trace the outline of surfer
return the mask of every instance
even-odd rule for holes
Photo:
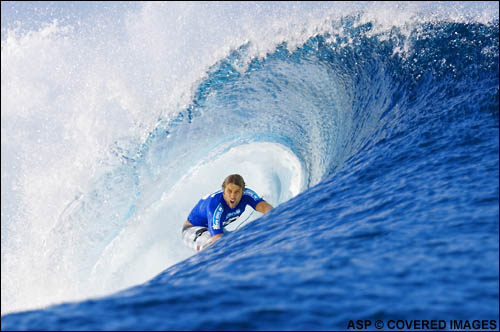
[[[225,226],[236,220],[244,211],[246,206],[249,205],[255,210],[262,213],[268,213],[273,207],[250,189],[245,187],[245,183],[243,177],[238,174],[232,174],[227,177],[222,184],[222,189],[200,200],[192,210],[183,226],[182,231],[183,239],[186,245],[198,251],[199,251],[213,244],[223,235]]]

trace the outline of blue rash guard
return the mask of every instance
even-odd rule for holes
[[[225,224],[235,220],[237,218],[243,213],[247,205],[249,205],[254,209],[256,209],[257,204],[263,201],[255,192],[248,188],[246,188],[238,205],[233,210],[229,207],[223,197],[223,191],[219,191],[212,194],[205,198],[200,200],[192,210],[187,220],[194,226],[198,226],[207,227],[211,236],[223,233]]]

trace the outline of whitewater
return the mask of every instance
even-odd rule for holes
[[[481,2],[381,2],[250,2],[26,3],[2,2],[1,145],[1,330],[344,330],[352,320],[459,320],[499,322],[499,134],[498,3]],[[198,199],[219,189],[226,175],[240,173],[248,186],[276,207],[267,215],[248,209],[217,244],[198,254],[183,245],[180,228]]]

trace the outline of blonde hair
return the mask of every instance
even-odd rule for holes
[[[243,191],[245,188],[245,184],[244,180],[242,176],[238,174],[234,174],[227,176],[222,184],[223,191],[228,184],[234,184],[242,188]]]

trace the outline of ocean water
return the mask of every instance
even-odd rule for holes
[[[2,3],[1,160],[1,329],[11,330],[347,330],[351,321],[381,321],[390,331],[390,321],[443,320],[453,330],[451,321],[486,321],[490,329],[499,327],[499,39],[498,3],[424,3],[285,3]],[[276,207],[266,216],[249,210],[218,243],[197,255],[182,244],[180,229],[192,206],[203,196],[219,189],[225,175],[241,173],[249,186]]]

